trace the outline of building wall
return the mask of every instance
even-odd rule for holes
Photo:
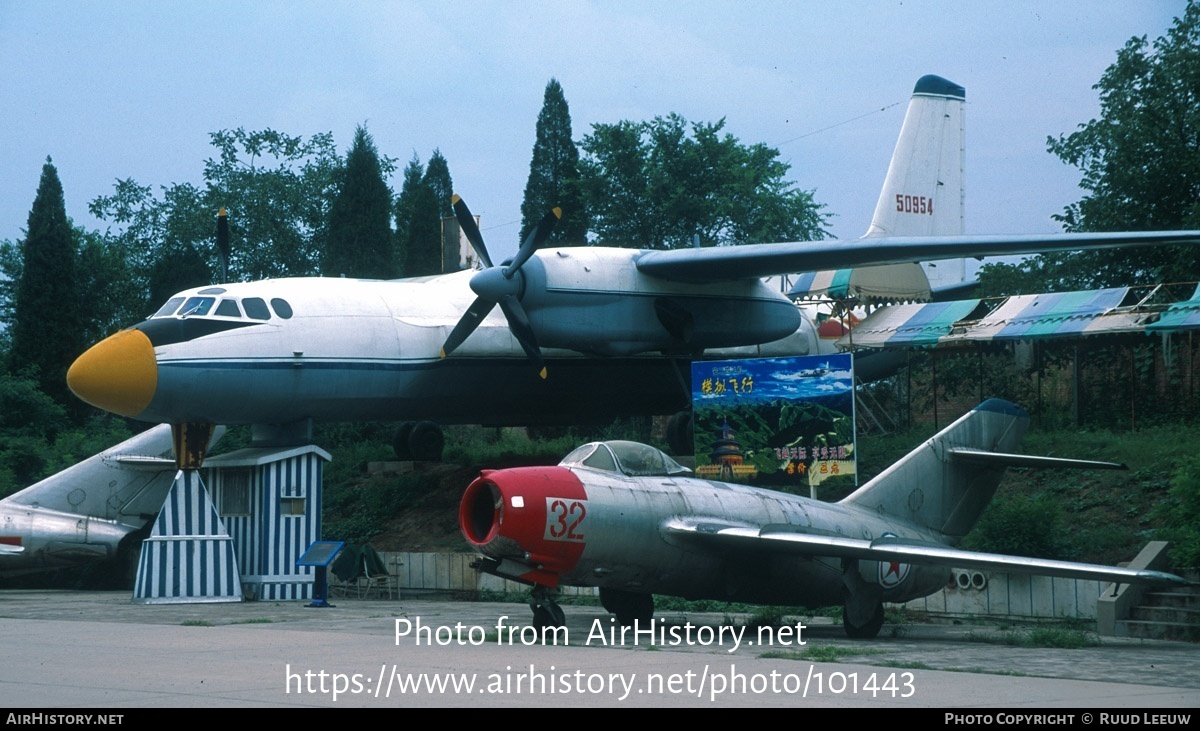
[[[316,455],[310,453],[251,468],[224,468],[211,470],[217,508],[235,544],[243,584],[249,597],[261,600],[304,600],[313,598],[314,567],[298,567],[296,562],[312,543],[319,539],[321,526],[321,482],[323,474],[323,461]],[[250,469],[250,489],[249,513],[228,515],[230,499],[226,493],[227,475],[242,469]],[[286,514],[284,500],[304,500],[304,513],[299,515]]]

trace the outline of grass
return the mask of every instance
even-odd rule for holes
[[[1034,648],[1077,649],[1102,645],[1099,636],[1092,632],[1068,626],[1040,626],[1027,629],[1003,629],[993,632],[971,632],[966,636],[969,641],[982,643]]]
[[[189,619],[190,620],[185,620],[180,624],[183,626],[208,627],[214,627],[213,623],[207,620]]]
[[[758,657],[765,659],[783,659],[814,662],[838,662],[849,657],[888,654],[889,650],[873,648],[850,647],[834,645],[824,645],[807,648],[799,652],[793,651],[771,651],[763,653]]]
[[[265,624],[272,623],[276,620],[270,618],[262,617],[260,618],[249,618],[232,622],[229,624]]]

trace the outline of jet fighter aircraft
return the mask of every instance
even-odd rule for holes
[[[305,438],[312,420],[398,420],[397,452],[415,459],[439,459],[443,443],[439,424],[470,423],[493,425],[576,424],[627,416],[682,413],[689,407],[691,359],[805,355],[830,351],[794,303],[760,279],[773,274],[810,273],[808,292],[841,290],[908,299],[928,297],[928,283],[916,262],[936,259],[1124,246],[1200,243],[1200,231],[992,236],[962,236],[962,86],[928,75],[917,83],[871,227],[862,239],[764,244],[665,251],[582,246],[542,249],[559,213],[549,212],[510,260],[494,265],[472,214],[456,196],[455,215],[485,269],[391,281],[332,278],[290,278],[202,287],[175,294],[152,317],[93,346],[69,368],[68,384],[81,399],[101,408],[140,420],[186,424],[292,425],[278,430]]]
[[[0,500],[0,575],[8,576],[79,565],[115,557],[160,510],[176,472],[170,427],[161,424],[148,430],[16,493]],[[214,442],[224,433],[222,429],[214,435]]]
[[[477,566],[485,572],[533,585],[534,624],[560,627],[564,618],[551,593],[560,586],[598,587],[601,602],[623,625],[646,624],[653,615],[653,594],[765,604],[814,607],[843,604],[844,628],[851,638],[874,638],[884,621],[883,602],[903,602],[934,593],[947,584],[953,566],[1132,583],[1188,584],[1178,576],[1161,572],[965,551],[953,547],[972,527],[991,498],[1007,466],[1124,468],[1118,464],[1012,454],[1028,425],[1028,414],[1011,403],[992,398],[975,408],[838,503],[826,503],[785,493],[689,477],[689,471],[656,448],[633,442],[596,442],[572,450],[557,466],[486,470],[465,490],[458,515],[462,534],[483,555]]]

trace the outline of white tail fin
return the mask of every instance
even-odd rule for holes
[[[873,218],[865,237],[949,235],[962,234],[964,229],[965,89],[939,76],[926,75],[916,83]],[[930,299],[929,282],[920,265],[912,263],[801,274],[789,294],[793,299],[824,297],[865,301],[924,301]]]
[[[965,89],[941,77],[929,75],[921,78],[916,84],[875,211],[865,237],[898,236],[960,235],[964,232]]]

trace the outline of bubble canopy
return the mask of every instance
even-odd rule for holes
[[[617,473],[629,476],[664,476],[689,474],[690,470],[680,464],[657,448],[642,443],[622,440],[613,440],[601,442],[593,442],[578,447],[560,461],[559,466],[571,468],[577,467]]]

